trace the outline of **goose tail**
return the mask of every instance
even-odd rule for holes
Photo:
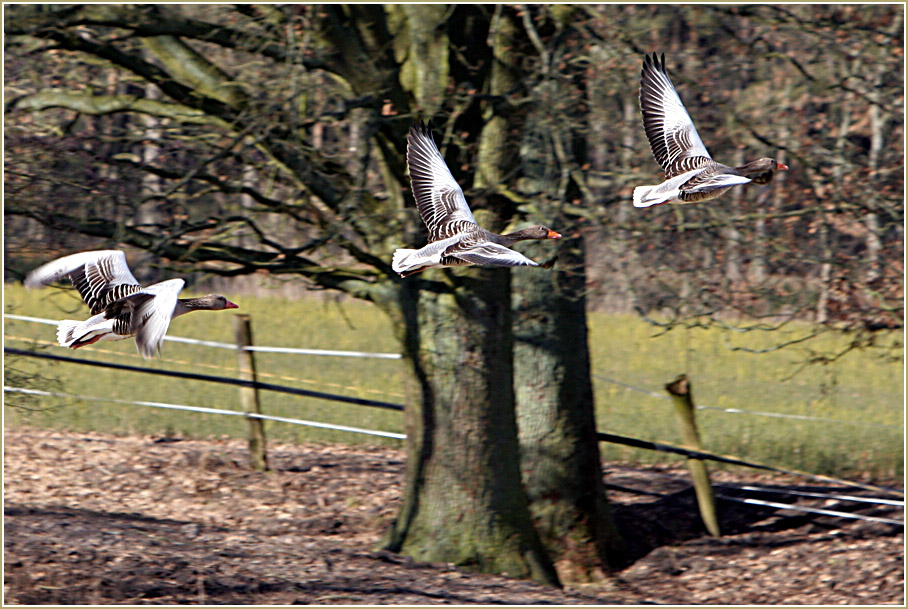
[[[131,335],[117,335],[114,328],[115,320],[105,319],[105,314],[101,313],[84,321],[64,320],[57,323],[57,339],[60,346],[74,349],[94,343],[100,340],[119,340],[127,338]]]
[[[392,259],[392,269],[399,274],[403,274],[413,266],[412,264],[408,263],[408,260],[413,253],[418,250],[412,249],[406,249],[400,248],[394,251]]]
[[[650,197],[651,193],[656,187],[656,185],[637,186],[633,192],[633,205],[638,208],[643,208],[661,204],[666,202],[671,199],[671,196],[658,196]]]
[[[80,327],[83,322],[72,320],[61,320],[57,326],[57,339],[60,346],[69,348],[73,346],[73,345],[81,336]]]

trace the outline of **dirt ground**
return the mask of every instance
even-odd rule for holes
[[[270,473],[256,473],[246,467],[245,443],[237,440],[203,441],[6,429],[4,449],[4,602],[8,604],[815,604],[904,604],[904,535],[903,526],[752,506],[721,499],[718,505],[723,537],[711,538],[702,530],[684,466],[634,467],[605,463],[607,483],[659,494],[653,496],[610,489],[615,516],[627,540],[629,563],[605,581],[553,589],[530,582],[462,571],[450,564],[428,564],[374,549],[399,505],[404,458],[400,450],[358,447],[269,445]],[[757,484],[792,490],[871,496],[858,489],[813,483],[797,478],[757,475],[737,470],[713,474],[719,495],[743,497],[742,484]],[[762,499],[903,520],[903,507],[764,493]]]

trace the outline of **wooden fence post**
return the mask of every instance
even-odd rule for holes
[[[699,451],[703,451],[695,421],[695,409],[689,380],[685,375],[681,375],[676,379],[664,386],[672,398],[679,423],[683,445],[687,448]],[[720,536],[720,532],[716,512],[714,495],[706,465],[702,459],[688,457],[687,464],[692,476],[701,517],[709,533],[714,536]]]
[[[234,314],[234,326],[237,348],[239,374],[241,379],[255,382],[257,378],[253,353],[243,348],[253,344],[250,317],[246,314]],[[264,471],[268,470],[266,451],[266,441],[264,429],[264,420],[256,418],[247,418],[249,429],[248,441],[250,457],[250,465],[254,470]],[[241,404],[245,412],[261,414],[257,387],[241,387],[239,389]]]

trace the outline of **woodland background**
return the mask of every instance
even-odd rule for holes
[[[521,145],[512,195],[527,213],[537,200],[558,197],[569,175],[579,187],[561,206],[566,216],[556,228],[569,236],[585,236],[588,306],[708,323],[738,319],[798,319],[839,326],[861,334],[902,324],[903,246],[903,23],[901,7],[891,5],[711,6],[578,6],[529,6],[519,15],[535,45],[522,59],[532,80],[492,101],[526,116],[523,129],[506,133]],[[12,6],[6,7],[6,279],[18,278],[37,253],[68,252],[117,235],[127,243],[203,269],[212,267],[183,254],[197,241],[259,247],[287,257],[303,253],[315,263],[358,265],[344,245],[356,231],[387,231],[367,253],[385,260],[398,245],[418,245],[423,237],[404,183],[387,184],[375,155],[375,133],[384,122],[406,126],[419,116],[403,114],[388,87],[353,92],[331,70],[337,52],[311,30],[316,21],[365,19],[365,7],[190,5],[92,8],[69,28],[58,15],[62,7]],[[771,155],[793,167],[767,188],[739,188],[710,205],[635,210],[628,204],[632,187],[661,179],[642,130],[637,97],[642,55],[664,51],[669,72],[714,158],[730,164]],[[475,142],[465,142],[458,121],[481,120],[480,105],[490,94],[473,89],[470,73],[419,74],[406,57],[411,45],[448,45],[450,53],[466,53],[468,42],[407,28],[402,6],[387,9],[386,52],[402,60],[401,79],[433,80],[438,92],[417,111],[423,118],[445,117],[437,138],[443,150],[457,150],[452,170],[475,207],[483,205],[474,167]],[[143,35],[170,31],[190,44],[181,53],[198,53],[215,62],[217,74],[186,75],[178,103],[162,99],[160,86],[129,74],[125,59],[116,71],[78,51],[133,53],[154,70],[156,62],[181,61],[179,52]],[[332,173],[346,172],[355,195],[333,211],[329,232],[323,210],[308,203],[317,193],[281,171],[281,162],[259,145],[263,134],[307,142],[305,162],[333,192]],[[262,263],[225,249],[215,273],[237,275],[261,269]],[[194,106],[195,88],[217,86],[206,103],[222,105],[224,112],[213,116]],[[472,19],[466,7],[451,6],[438,19]],[[46,27],[46,15],[56,15],[53,34],[20,37]],[[491,24],[503,7],[481,6],[475,9]],[[289,265],[269,268],[271,274],[294,271]],[[294,279],[290,292],[306,287]]]
[[[554,561],[571,562],[587,575],[624,558],[605,499],[595,431],[586,316],[589,311],[634,312],[662,330],[719,327],[731,333],[769,335],[766,351],[836,333],[839,347],[807,350],[809,362],[828,363],[855,349],[881,349],[891,358],[901,357],[903,316],[904,162],[903,6],[894,5],[97,5],[5,5],[5,280],[18,280],[38,262],[83,248],[126,247],[140,282],[160,278],[162,268],[193,277],[192,290],[255,291],[274,289],[295,297],[308,290],[330,290],[372,302],[389,317],[406,364],[408,466],[401,510],[383,544],[391,551],[557,583]],[[413,204],[405,169],[405,134],[417,119],[431,120],[440,148],[481,224],[496,231],[542,222],[566,236],[557,243],[526,243],[520,250],[539,260],[558,254],[553,271],[447,270],[401,281],[389,268],[395,247],[422,245],[426,233]],[[641,126],[637,97],[641,61],[648,52],[664,52],[669,72],[713,156],[730,165],[769,155],[791,167],[767,187],[740,187],[711,204],[636,210],[630,205],[632,188],[661,180]]]

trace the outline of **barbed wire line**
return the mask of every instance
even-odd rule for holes
[[[401,411],[405,408],[400,404],[347,396],[336,395],[304,389],[289,387],[256,381],[214,376],[188,372],[165,370],[159,370],[123,364],[93,361],[70,357],[29,351],[4,346],[4,353],[9,354],[106,368],[193,380],[211,382],[247,387],[345,403]]]
[[[904,492],[899,490],[826,476],[797,470],[786,469],[760,463],[746,461],[736,457],[689,449],[671,444],[646,440],[602,432],[597,432],[597,438],[602,441],[645,449],[682,455],[689,458],[709,460],[732,465],[736,465],[791,475],[826,481],[896,496],[904,497]]]

